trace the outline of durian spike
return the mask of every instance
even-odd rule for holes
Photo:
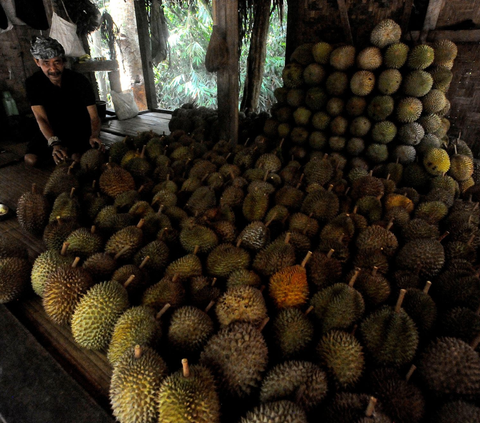
[[[369,402],[369,403],[365,412],[365,416],[367,417],[371,417],[373,414],[375,410],[375,405],[376,407],[377,400],[375,397],[371,396]]]
[[[65,256],[67,252],[67,250],[70,244],[67,242],[65,242],[62,244],[62,248],[60,254],[63,256]]]
[[[156,314],[155,319],[158,320],[159,320],[171,306],[169,303],[166,303],[160,311]]]
[[[471,246],[475,238],[475,234],[472,234],[470,238],[467,243],[468,246]]]
[[[204,313],[208,313],[215,303],[214,299],[213,301],[212,299],[206,307],[204,311],[206,312]]]
[[[353,287],[356,280],[357,279],[360,272],[360,268],[355,268],[354,274],[353,275],[350,280],[348,284],[349,287]]]
[[[408,382],[413,374],[417,367],[416,366],[412,364],[412,365],[409,370],[406,376],[406,381]]]
[[[474,351],[480,343],[480,332],[474,339],[471,343],[470,345]]]
[[[332,248],[333,249],[330,249],[326,256],[327,258],[331,258],[332,257],[334,252],[336,251]]]
[[[441,242],[442,242],[444,238],[448,236],[450,233],[449,231],[445,231],[445,233],[439,237],[438,241]]]
[[[258,328],[258,329],[261,333],[270,319],[270,317],[266,317],[261,323]]]
[[[269,170],[266,170],[263,178],[263,180],[265,183],[268,177],[269,171]]]
[[[306,255],[301,264],[301,267],[304,268],[305,268],[306,265],[310,259],[313,253],[310,251],[308,251]]]
[[[145,220],[142,218],[141,218],[137,225],[137,228],[141,229],[144,224]]]
[[[78,263],[80,262],[81,258],[77,256],[77,258],[76,256],[71,266],[73,268],[77,267]]]
[[[127,246],[123,247],[114,257],[115,261],[116,260],[122,256],[125,252],[129,250],[129,247]]]
[[[305,317],[306,316],[312,311],[313,311],[314,307],[315,306],[309,306],[308,308],[304,313]]]
[[[75,187],[72,187],[71,191],[70,192],[70,197],[72,200],[75,191]]]
[[[134,358],[136,359],[140,359],[142,355],[142,350],[141,346],[137,344],[134,348]]]
[[[129,284],[131,284],[135,278],[135,275],[131,274],[133,275],[130,275],[128,279],[126,280],[124,284],[123,283],[124,288],[127,288]]]
[[[290,239],[291,235],[290,231],[289,233],[288,231],[285,237],[284,243],[287,244],[289,244]]]
[[[372,272],[372,276],[376,276],[378,270],[378,266],[374,266]]]
[[[400,292],[395,308],[395,312],[397,313],[400,311],[406,291],[405,289],[401,289]]]
[[[216,276],[215,279],[214,277],[211,284],[212,288],[215,284],[217,280]]]
[[[428,294],[428,292],[432,284],[432,282],[431,281],[427,281],[423,290],[424,293],[427,294]]]
[[[139,269],[143,269],[144,267],[150,259],[150,257],[148,254],[142,261],[140,265],[139,264]]]
[[[275,219],[277,215],[277,212],[274,212],[273,216],[271,218],[265,225],[265,227],[268,227]]]
[[[184,358],[183,360],[182,358],[182,365],[183,377],[188,378],[190,377],[190,370],[189,366],[188,359]]]
[[[90,233],[93,234],[95,234],[96,229],[95,225],[92,225],[90,229]]]
[[[388,230],[389,231],[392,227],[394,222],[394,218],[392,217],[389,221],[388,226],[387,224],[386,230]]]

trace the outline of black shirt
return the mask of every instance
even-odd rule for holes
[[[55,135],[59,137],[62,141],[68,144],[79,141],[87,142],[91,134],[91,123],[89,114],[87,110],[87,106],[96,104],[95,96],[90,83],[86,77],[81,74],[64,68],[61,87],[54,85],[41,70],[34,74],[26,80],[26,84],[27,96],[31,106],[41,105],[45,108],[48,119]]]

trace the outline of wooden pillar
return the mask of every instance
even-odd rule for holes
[[[227,66],[217,72],[217,92],[219,120],[221,125],[220,138],[229,141],[232,145],[236,145],[238,140],[238,135],[239,117],[238,112],[239,104],[239,66],[238,49],[239,45],[238,34],[238,0],[219,0],[216,2],[217,12],[217,24],[220,30],[226,34],[226,40],[228,47],[229,57]]]
[[[156,92],[152,64],[149,30],[148,22],[147,18],[145,0],[134,0],[135,10],[138,32],[140,52],[142,63],[145,91],[148,109],[152,110],[157,108]]]
[[[437,24],[440,13],[444,5],[445,0],[430,0],[428,6],[423,26],[420,36],[420,42],[425,43],[427,39],[428,34],[430,31],[435,29]]]

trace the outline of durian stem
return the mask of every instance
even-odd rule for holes
[[[353,210],[352,214],[357,214],[358,208],[358,206],[356,205]]]
[[[474,351],[480,343],[480,332],[474,339],[470,345],[471,346]]]
[[[375,410],[376,402],[377,404],[377,400],[374,396],[370,397],[369,403],[366,410],[365,415],[367,417],[371,417],[373,414]]]
[[[391,175],[392,174],[388,173],[386,179],[388,181],[390,179]]]
[[[62,248],[60,254],[63,256],[65,256],[67,252],[67,250],[70,244],[68,242],[64,242],[62,246]]]
[[[32,186],[32,194],[36,194],[37,187],[36,183],[33,183]]]
[[[114,257],[115,260],[119,259],[123,254],[129,250],[129,248],[130,247],[126,246],[122,248]]]
[[[212,299],[207,306],[204,311],[206,312],[204,313],[208,313],[215,303],[214,299],[213,301]]]
[[[265,225],[265,227],[268,227],[275,219],[277,215],[277,212],[274,212],[273,216],[271,218]]]
[[[289,232],[287,232],[284,243],[287,244],[289,244],[290,239],[291,235],[291,233]]]
[[[401,289],[400,292],[399,297],[396,304],[395,308],[395,312],[398,313],[400,311],[403,301],[405,295],[407,291],[405,289]]]
[[[93,179],[92,185],[92,189],[95,189],[96,185],[96,182],[98,181],[94,180]]]
[[[72,199],[76,188],[74,187],[73,186],[70,192],[70,198]]]
[[[143,184],[142,184],[137,191],[139,194],[145,189],[145,185]]]
[[[140,359],[142,355],[142,350],[141,346],[137,344],[134,348],[134,358],[136,359]]]
[[[265,183],[268,177],[269,171],[269,170],[266,170],[263,178],[263,180]]]
[[[417,367],[416,366],[412,364],[412,365],[409,370],[406,376],[406,381],[408,382],[413,374]]]
[[[373,176],[373,170],[374,169],[370,170],[369,175],[369,176]]]
[[[333,249],[330,249],[326,256],[327,258],[331,258],[332,257],[334,252],[336,251],[332,248]]]
[[[77,258],[76,256],[71,266],[73,268],[77,267],[77,266],[81,259],[79,259],[81,258],[77,256]]]
[[[358,328],[358,324],[355,324],[351,332],[351,335],[354,336],[355,336],[355,334]]]
[[[424,293],[427,294],[428,294],[428,292],[432,284],[432,282],[431,281],[427,281],[425,286],[423,290]]]
[[[231,155],[233,153],[229,152],[225,157],[226,162],[227,161]]]
[[[479,305],[476,311],[476,314],[479,315],[480,315],[480,305]]]
[[[378,266],[374,266],[372,272],[372,276],[376,276],[378,270]]]
[[[142,261],[140,265],[139,264],[139,269],[143,269],[144,267],[150,259],[150,257],[148,254]]]
[[[296,188],[299,189],[303,181],[304,175],[304,173],[302,173],[300,177],[298,184],[297,182]]]
[[[161,204],[158,211],[157,210],[157,214],[159,217],[162,213],[164,208],[164,204]]]
[[[194,247],[193,255],[197,255],[198,251],[199,251],[200,247],[201,246],[197,245]]]
[[[440,242],[442,242],[444,238],[448,236],[451,233],[448,231],[444,231],[446,232],[442,235],[440,237],[438,240]]]
[[[303,260],[300,267],[305,268],[306,265],[310,259],[313,253],[310,251],[308,251],[307,254]]]
[[[269,317],[266,317],[262,322],[259,327],[260,328],[258,328],[261,333],[270,319]]]
[[[214,277],[211,284],[212,288],[215,284],[217,280],[216,276],[215,279]]]
[[[360,272],[360,269],[358,268],[356,268],[353,275],[350,280],[348,284],[348,286],[353,287],[356,280],[357,279]]]
[[[169,303],[166,303],[162,309],[158,312],[156,316],[156,320],[159,320],[171,306]]]
[[[137,228],[141,229],[143,227],[145,220],[142,218],[141,218],[137,225]]]
[[[263,293],[266,287],[265,285],[261,285],[259,288],[259,290],[262,294]]]
[[[328,189],[327,191],[330,192],[333,190],[334,185],[333,184],[329,184]]]
[[[245,147],[247,145],[250,140],[250,138],[248,137],[245,142],[244,145]]]
[[[56,219],[59,225],[63,224],[62,223],[61,216],[56,216]]]
[[[349,185],[345,191],[344,195],[347,196],[351,188]]]
[[[90,231],[91,234],[95,234],[96,229],[95,225],[92,225]]]
[[[124,284],[123,283],[124,288],[128,288],[126,287],[135,279],[135,275],[131,274],[133,275],[130,275],[128,279],[126,280]]]
[[[470,224],[471,224],[472,219],[472,215],[469,215],[467,223]]]
[[[235,179],[235,175],[232,169],[230,169],[229,172],[231,179],[233,180]]]
[[[185,378],[189,378],[190,376],[190,370],[189,366],[188,359],[185,358],[183,359],[182,360],[183,375]]]
[[[280,149],[281,149],[285,140],[285,138],[282,138],[278,147]]]
[[[473,209],[475,212],[479,207],[480,202],[479,204],[479,202],[476,202]]]
[[[306,317],[312,310],[313,312],[314,306],[310,305],[312,306],[307,307],[309,308],[304,312],[304,314]]]
[[[468,242],[467,243],[468,246],[471,246],[475,238],[475,234],[472,234]]]
[[[392,217],[389,221],[388,226],[387,224],[386,230],[388,230],[389,231],[392,227],[394,222],[394,218]]]
[[[180,277],[181,276],[177,273],[175,274],[174,275],[172,279],[172,282],[176,282]]]

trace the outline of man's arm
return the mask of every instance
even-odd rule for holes
[[[91,134],[89,142],[92,148],[96,145],[103,151],[104,147],[99,137],[101,128],[101,121],[99,117],[96,104],[88,106],[87,105],[87,109],[90,117],[91,123]]]
[[[39,126],[40,130],[48,142],[55,135],[50,123],[46,111],[44,107],[40,105],[31,106],[32,111]],[[52,146],[53,149],[52,154],[53,158],[56,163],[60,160],[63,160],[68,157],[66,150],[60,143]],[[61,142],[61,140],[58,141]]]

